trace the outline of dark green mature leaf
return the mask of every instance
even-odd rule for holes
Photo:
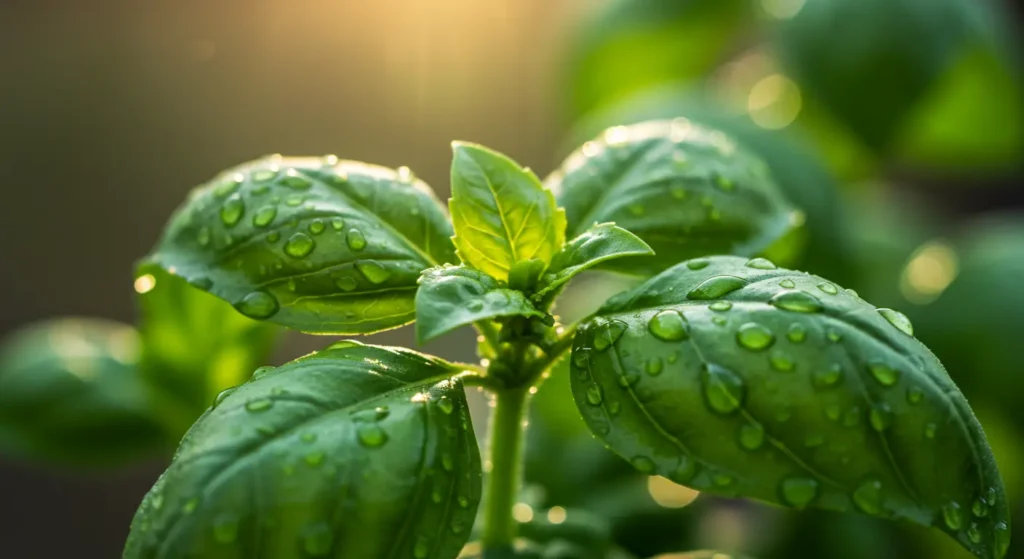
[[[327,334],[364,334],[398,326],[413,321],[416,282],[422,269],[454,260],[450,229],[443,208],[425,183],[414,178],[407,169],[396,170],[334,158],[287,158],[271,157],[234,168],[195,191],[173,217],[151,259],[169,271],[233,304],[237,310],[253,319],[264,319],[305,332]]]
[[[654,250],[655,255],[620,259],[609,262],[605,267],[635,274],[654,274],[686,258],[718,253],[730,253],[748,256],[764,251],[803,218],[783,197],[770,177],[765,163],[738,146],[724,134],[703,128],[685,119],[675,119],[609,128],[600,138],[586,143],[545,181],[566,211],[569,237],[581,234],[594,223],[610,221],[635,234]]]
[[[555,255],[546,275],[542,279],[542,286],[535,296],[542,297],[558,289],[580,273],[609,260],[630,256],[652,255],[653,252],[649,246],[634,234],[611,223],[603,223],[595,225],[583,233],[569,241],[561,251]]]
[[[514,264],[538,259],[545,267],[565,243],[565,213],[557,207],[552,193],[543,187],[535,175],[504,155],[479,145],[454,141],[451,172],[452,196],[449,205],[456,235],[453,239],[463,262],[501,281],[508,281]]]
[[[120,465],[167,448],[171,443],[149,403],[138,369],[138,336],[130,326],[98,319],[65,318],[34,324],[11,335],[0,348],[0,452],[22,458],[56,463],[67,466],[105,466]]]
[[[957,53],[970,32],[960,0],[808,0],[796,15],[781,25],[777,33],[780,56],[808,93],[823,104],[868,146],[880,151],[886,149],[914,106],[923,98]]]
[[[754,23],[754,13],[747,0],[615,0],[599,11],[593,21],[588,22],[576,42],[570,73],[570,90],[573,108],[577,114],[595,109],[649,86],[671,81],[697,78],[709,71],[727,55],[727,51],[748,26]]]
[[[912,327],[904,315],[888,309],[878,309],[820,277],[776,268],[765,259],[714,257],[688,261],[611,300],[575,336],[572,360],[572,383],[575,401],[592,430],[637,468],[710,493],[754,498],[797,508],[812,507],[903,519],[941,528],[981,558],[1002,558],[1009,541],[1007,505],[1002,483],[986,438],[969,406],[934,355],[911,335]]]
[[[134,520],[124,555],[126,559],[185,557],[207,558],[406,557],[446,559],[456,556],[468,537],[480,496],[481,464],[461,382],[453,377],[459,370],[446,362],[406,350],[344,342],[276,368],[258,369],[252,381],[224,394],[185,437],[171,465],[145,498]]]
[[[418,342],[423,343],[460,327],[477,321],[509,316],[543,317],[544,313],[538,311],[522,292],[508,288],[483,272],[462,266],[444,266],[426,270],[420,280],[420,287],[416,296],[416,330]]]
[[[156,264],[143,262],[137,269],[135,283],[140,311],[141,371],[146,380],[152,402],[174,439],[178,440],[221,391],[243,383],[257,366],[265,362],[281,329],[271,324],[250,319],[238,313],[227,303],[187,283],[184,279],[169,274]]]

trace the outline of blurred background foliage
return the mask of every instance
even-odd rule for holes
[[[878,305],[898,308],[912,318],[917,336],[941,358],[985,425],[1017,516],[1024,514],[1024,390],[1018,347],[1024,336],[1024,71],[1020,32],[1022,4],[1005,0],[466,0],[347,2],[131,2],[41,0],[0,5],[0,250],[0,291],[8,295],[0,329],[0,485],[0,557],[117,556],[132,513],[188,425],[222,389],[244,380],[256,365],[277,363],[323,345],[326,340],[293,335],[243,319],[224,304],[145,267],[131,274],[189,188],[233,164],[273,151],[295,154],[331,153],[391,166],[408,165],[447,198],[448,141],[458,138],[490,144],[544,174],[569,151],[607,127],[655,118],[685,118],[726,132],[764,158],[786,194],[804,213],[804,225],[784,252],[770,255],[781,263],[827,277]],[[966,558],[966,553],[942,534],[857,516],[815,512],[803,514],[741,501],[717,499],[636,472],[590,437],[571,402],[565,371],[556,371],[534,398],[528,435],[527,489],[516,512],[524,536],[553,550],[551,557],[645,557],[686,549],[712,548],[763,558]],[[565,319],[579,318],[635,279],[594,274],[580,279],[557,309]],[[456,360],[473,358],[473,334],[463,332],[422,348]],[[373,342],[415,346],[409,328],[374,336]],[[1017,522],[1009,557],[1024,556],[1024,524]],[[476,416],[485,421],[487,403],[478,398]],[[57,319],[68,314],[103,318]]]

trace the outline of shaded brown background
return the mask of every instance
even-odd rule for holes
[[[408,165],[447,198],[451,139],[475,140],[502,150],[543,174],[562,156],[556,149],[566,130],[559,114],[558,68],[572,21],[593,0],[423,0],[82,1],[0,2],[0,278],[0,336],[24,323],[51,316],[79,314],[133,321],[132,263],[150,249],[171,211],[183,200],[187,190],[227,166],[268,153],[336,155],[393,166]],[[99,476],[46,471],[0,458],[0,558],[73,558],[118,558],[134,508],[164,465]],[[427,348],[450,357],[471,358],[473,350],[468,332]],[[293,338],[281,357],[313,347],[314,341]],[[387,335],[390,342],[413,343],[407,330]]]

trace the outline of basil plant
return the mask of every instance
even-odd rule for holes
[[[720,133],[677,119],[612,128],[584,145],[544,181],[509,158],[477,144],[455,142],[451,171],[451,196],[447,208],[406,168],[396,170],[337,158],[263,158],[231,169],[194,191],[176,213],[137,276],[147,287],[173,281],[224,300],[248,320],[326,336],[364,335],[413,323],[420,343],[472,324],[479,332],[479,364],[454,363],[407,349],[341,341],[281,366],[256,368],[245,382],[223,391],[184,435],[170,465],[143,500],[132,522],[124,558],[292,558],[619,557],[623,552],[554,551],[521,536],[513,514],[520,488],[524,412],[531,394],[561,359],[569,357],[572,395],[591,433],[638,470],[713,495],[753,499],[778,506],[855,513],[936,527],[980,558],[1000,559],[1009,547],[1009,519],[1003,485],[981,425],[937,358],[915,338],[908,318],[894,310],[876,307],[826,278],[782,268],[768,258],[784,253],[803,217],[780,193],[763,163]],[[611,298],[578,324],[561,324],[554,305],[574,277],[587,270],[620,272],[645,279],[639,286]],[[465,387],[480,387],[494,398],[486,455],[481,457]],[[173,304],[150,307],[151,312],[183,312]]]

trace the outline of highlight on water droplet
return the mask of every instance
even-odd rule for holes
[[[315,249],[315,243],[313,239],[306,234],[301,232],[297,232],[290,236],[284,247],[285,253],[294,258],[302,258],[310,254]]]
[[[716,364],[708,363],[703,368],[700,375],[704,398],[706,403],[714,412],[722,414],[730,414],[738,410],[742,405],[745,395],[746,388],[742,379],[732,372]]]
[[[827,294],[832,295],[838,295],[838,288],[833,284],[828,282],[824,282],[817,285],[818,289]]]
[[[913,336],[913,327],[911,322],[908,317],[901,312],[886,308],[880,308],[876,310],[892,325],[905,334]]]
[[[960,504],[955,501],[951,501],[942,507],[942,514],[945,525],[951,530],[959,530],[962,528],[963,520],[963,513]]]
[[[277,215],[277,210],[276,206],[271,205],[267,205],[259,208],[253,217],[252,222],[255,227],[265,227],[271,224]]]
[[[746,281],[738,277],[725,275],[721,276],[714,276],[704,281],[692,289],[687,294],[687,298],[693,300],[707,300],[716,299],[734,291],[740,289],[746,285]]]
[[[756,269],[769,270],[773,270],[778,267],[771,261],[765,258],[755,258],[748,261],[744,266]]]
[[[350,249],[354,251],[361,251],[365,249],[367,242],[362,232],[357,229],[350,229],[346,235],[346,242]]]
[[[697,258],[686,261],[686,266],[691,270],[700,270],[706,268],[710,264],[710,260],[706,258]]]
[[[812,313],[821,312],[824,308],[821,302],[814,296],[803,291],[783,291],[772,297],[769,302],[776,307],[785,310],[793,312]]]
[[[254,319],[265,319],[275,315],[279,308],[278,302],[273,296],[266,292],[262,291],[255,291],[248,294],[239,301],[234,304],[235,309],[247,316]]]
[[[220,217],[223,224],[227,227],[232,227],[236,225],[244,214],[245,206],[241,197],[237,193],[230,196],[223,204],[220,211]]]

